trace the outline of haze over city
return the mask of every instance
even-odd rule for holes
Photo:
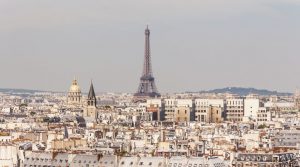
[[[71,80],[76,76],[83,91],[87,92],[92,78],[97,91],[132,92],[136,91],[142,71],[144,51],[144,29],[148,23],[151,33],[151,51],[153,72],[158,90],[163,92],[197,91],[232,86],[263,88],[274,90],[293,92],[300,84],[300,70],[299,66],[300,58],[300,31],[300,2],[295,0],[229,0],[205,1],[193,0],[188,2],[179,0],[151,1],[130,0],[122,1],[81,1],[77,0],[67,1],[40,0],[22,1],[1,0],[0,5],[0,52],[1,64],[0,68],[1,88],[20,88],[64,91],[68,90]]]
[[[122,0],[117,1],[97,0],[0,0],[0,136],[0,167],[249,167],[300,167],[300,55],[300,18],[300,0],[147,0]]]

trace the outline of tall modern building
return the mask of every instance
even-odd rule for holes
[[[145,42],[144,61],[143,72],[141,77],[140,78],[140,82],[137,93],[134,94],[134,97],[137,99],[143,100],[148,98],[159,97],[160,97],[160,95],[157,90],[155,83],[155,80],[152,73],[151,61],[150,48],[150,31],[147,25],[147,27],[145,30]]]

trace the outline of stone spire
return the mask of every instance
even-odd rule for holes
[[[93,85],[93,82],[91,81],[90,89],[89,90],[88,97],[87,102],[88,100],[88,106],[96,106],[96,97]]]

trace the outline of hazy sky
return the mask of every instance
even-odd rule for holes
[[[83,91],[88,91],[90,79],[93,79],[96,92],[136,92],[142,71],[144,47],[144,30],[147,23],[151,31],[151,48],[153,72],[156,79],[156,84],[160,92],[171,92],[203,90],[231,86],[253,87],[292,92],[300,85],[300,0],[295,0],[87,0],[0,0],[0,88],[23,88],[64,91],[68,90],[74,75],[78,78]]]

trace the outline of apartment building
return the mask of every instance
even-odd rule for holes
[[[199,122],[208,123],[217,123],[222,121],[223,120],[224,112],[224,100],[222,99],[195,99],[195,121]]]
[[[225,106],[226,120],[234,122],[241,122],[243,120],[244,114],[244,99],[236,97],[232,97],[234,98],[227,98],[225,101]]]

